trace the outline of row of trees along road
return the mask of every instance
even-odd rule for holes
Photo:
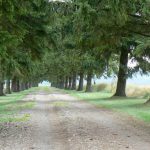
[[[100,77],[104,76],[117,75],[118,79],[115,96],[126,96],[125,90],[126,88],[126,81],[128,77],[132,77],[134,73],[139,72],[142,74],[148,74],[150,70],[150,4],[149,0],[135,0],[131,1],[125,0],[124,1],[118,0],[99,0],[75,0],[63,2],[57,2],[45,0],[21,1],[15,0],[11,2],[8,1],[2,2],[2,9],[0,17],[0,34],[1,38],[0,49],[0,92],[3,96],[3,84],[4,80],[7,80],[7,92],[10,93],[10,79],[12,82],[12,91],[16,92],[16,91],[24,89],[26,84],[34,85],[43,80],[49,80],[52,84],[52,86],[59,88],[76,89],[80,91],[83,90],[83,78],[87,80],[86,92],[92,91],[92,78],[95,76]],[[133,61],[136,66],[131,68],[128,64],[129,59]],[[79,87],[76,87],[76,79],[79,78]]]
[[[32,85],[36,86],[39,81],[39,77],[40,71],[39,73],[38,66],[39,60],[41,60],[45,52],[48,48],[50,44],[49,31],[49,27],[51,19],[50,6],[49,1],[43,0],[36,1],[36,0],[31,1],[29,0],[23,1],[25,0],[12,0],[14,1],[7,0],[5,1],[1,0],[0,23],[0,40],[1,38],[0,45],[0,95],[4,95],[4,81],[7,80],[6,89],[6,93],[10,93],[11,91],[16,92],[26,89]],[[12,87],[10,91],[10,79],[12,82]]]

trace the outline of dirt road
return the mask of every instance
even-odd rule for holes
[[[13,123],[5,124],[5,128],[0,133],[0,150],[28,150],[32,149],[39,150],[128,150],[150,150],[150,126],[139,122],[133,119],[115,112],[106,109],[100,108],[96,108],[92,105],[85,102],[80,101],[68,95],[57,92],[50,93],[42,91],[29,95],[25,99],[26,101],[31,100],[29,101],[36,100],[36,105],[34,108],[22,113],[30,113],[31,117],[29,121],[21,123]]]

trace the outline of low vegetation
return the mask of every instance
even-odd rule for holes
[[[56,101],[58,102],[54,102],[50,105],[57,107],[67,107],[69,105],[68,102]]]
[[[69,94],[82,100],[84,100],[98,107],[102,107],[110,109],[116,111],[124,113],[136,118],[142,120],[146,122],[150,122],[150,111],[149,106],[150,105],[146,104],[147,100],[147,98],[145,98],[144,94],[140,95],[140,97],[134,97],[132,96],[135,95],[136,95],[134,91],[132,94],[130,93],[132,97],[124,98],[122,97],[113,97],[113,93],[110,91],[109,90],[109,85],[105,86],[104,86],[104,83],[102,86],[100,85],[99,84],[97,88],[96,87],[95,85],[96,91],[91,92],[93,93],[88,93],[75,91],[63,90],[65,92]],[[139,93],[146,91],[139,87],[132,86],[132,90],[137,91],[136,90],[138,87],[137,95],[139,96]],[[102,89],[102,87],[104,87],[106,88]],[[148,91],[149,88],[145,90]],[[100,91],[97,90],[98,89],[100,89]],[[126,91],[129,92],[131,91]],[[135,90],[134,89],[135,87]]]
[[[0,97],[0,122],[16,122],[25,121],[29,119],[30,118],[30,114],[19,114],[19,112],[24,110],[29,109],[33,107],[35,103],[34,101],[23,101],[23,99],[27,94],[36,90],[38,89],[36,88],[32,88],[29,90],[23,91],[19,93],[8,94],[10,95]]]
[[[127,96],[132,97],[147,98],[149,98],[150,96],[150,86],[145,86],[147,85],[143,86],[127,85],[126,90]],[[96,85],[93,86],[93,91],[96,92],[106,91],[107,92],[115,93],[116,85],[116,83],[109,84],[103,83]]]

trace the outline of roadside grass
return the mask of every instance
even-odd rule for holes
[[[51,90],[48,86],[41,86],[39,87],[38,88],[38,89],[43,91],[48,92]]]
[[[30,114],[28,114],[18,115],[18,116],[14,114],[14,115],[13,117],[13,113],[11,116],[2,116],[4,117],[0,118],[0,122],[2,123],[11,122],[24,122],[29,120],[30,118]]]
[[[150,122],[150,105],[145,105],[145,102],[148,100],[143,98],[130,97],[126,98],[116,97],[112,97],[113,94],[109,92],[104,91],[98,92],[89,93],[73,91],[65,90],[62,91],[69,94],[72,96],[76,97],[81,100],[84,100],[92,104],[93,104],[98,107],[103,107],[114,110],[115,111],[122,112],[127,114],[138,119],[142,120],[146,122]]]
[[[34,107],[35,103],[34,101],[29,102],[23,101],[22,101],[25,96],[31,92],[37,91],[39,89],[37,88],[31,88],[31,89],[17,93],[8,94],[8,95],[0,97],[0,122],[19,122],[28,120],[30,117],[30,115],[28,114],[22,114],[18,115],[19,112]]]
[[[64,102],[59,101],[51,103],[52,106],[59,107],[68,107],[69,105],[69,103],[68,102]]]
[[[54,89],[49,87],[50,86],[40,86],[37,88],[40,92],[40,90],[45,92],[50,93],[54,91],[54,90]],[[57,91],[57,90],[56,88],[55,91]],[[58,90],[58,91],[59,91],[60,90]]]

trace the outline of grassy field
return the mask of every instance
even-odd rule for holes
[[[126,98],[112,97],[112,93],[106,92],[107,91],[99,92],[88,93],[73,91],[65,90],[65,92],[73,96],[86,101],[99,107],[103,107],[117,111],[125,113],[129,115],[137,118],[146,122],[150,122],[150,105],[145,105],[145,103],[147,99],[141,98]]]
[[[29,93],[37,90],[37,88],[31,88],[31,89],[17,93],[13,93],[6,96],[4,96],[0,97],[0,122],[12,122],[25,121],[29,119],[30,115],[31,114],[19,114],[19,112],[23,110],[32,108],[34,106],[34,102],[26,102],[22,101],[25,96]]]

